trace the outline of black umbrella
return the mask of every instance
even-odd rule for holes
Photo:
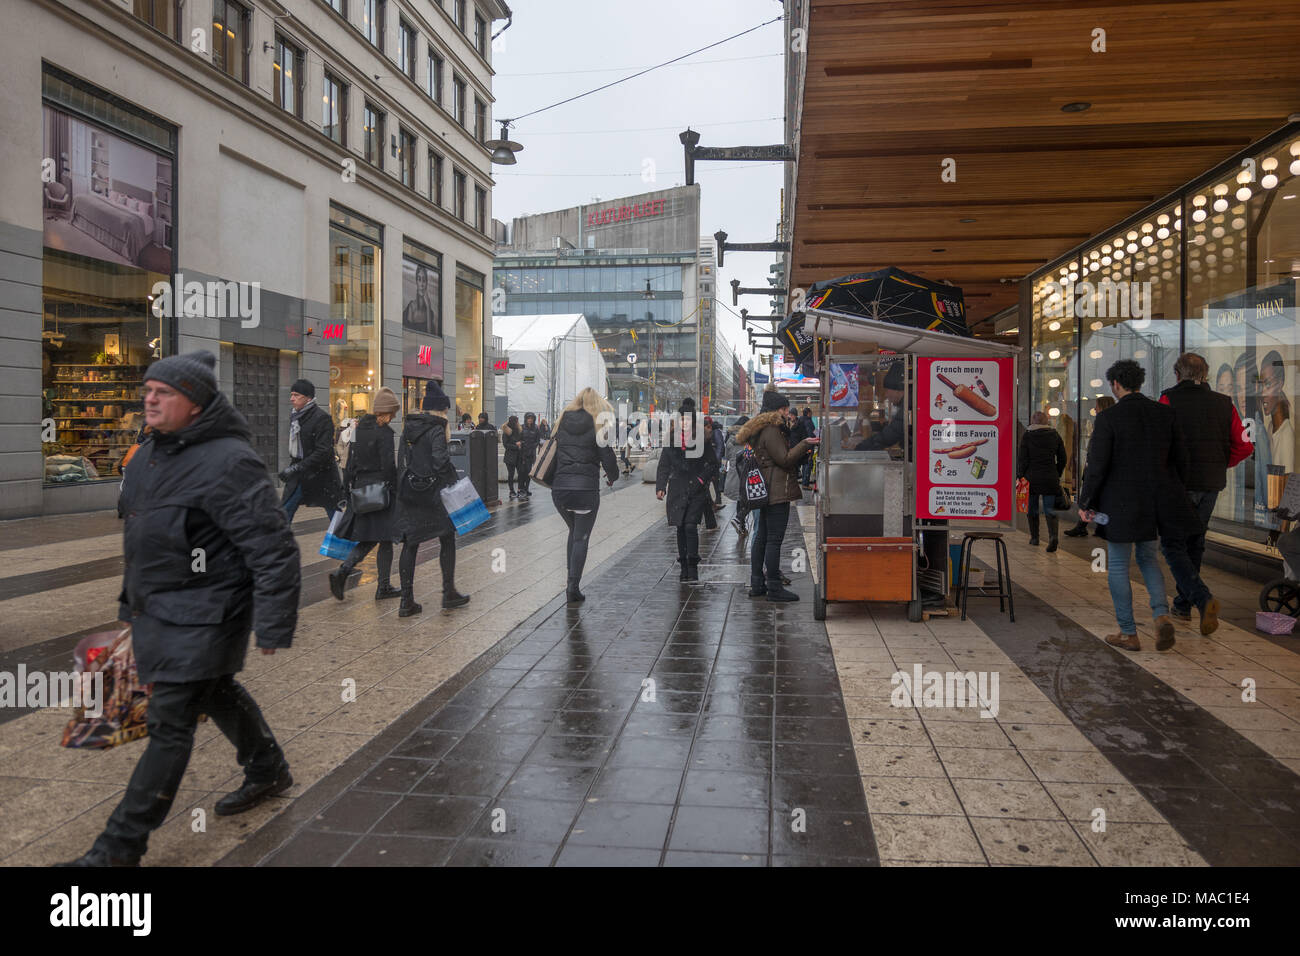
[[[963,295],[960,288],[924,279],[892,267],[873,272],[853,274],[815,283],[808,289],[806,307],[968,337],[972,335],[966,324]],[[793,313],[780,323],[777,330],[779,340],[803,362],[812,356],[813,338],[811,332],[804,328],[804,313]]]

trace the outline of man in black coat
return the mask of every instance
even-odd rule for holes
[[[215,813],[223,816],[245,811],[292,786],[287,761],[254,700],[233,677],[243,666],[251,628],[264,655],[290,646],[296,624],[300,584],[299,552],[263,462],[251,446],[248,422],[217,389],[214,355],[201,351],[156,361],[145,374],[145,415],[154,432],[127,467],[123,482],[124,576],[118,617],[130,625],[140,681],[154,684],[148,705],[148,741],[122,799],[92,849],[70,866],[134,866],[146,851],[149,834],[165,821],[189,761],[198,715],[206,713],[234,745],[246,779],[241,787],[216,802]]]
[[[1174,626],[1168,615],[1164,579],[1156,557],[1156,538],[1164,539],[1171,571],[1201,611],[1203,634],[1207,619],[1216,622],[1218,605],[1192,567],[1183,543],[1197,521],[1183,485],[1188,471],[1188,453],[1172,410],[1140,394],[1146,371],[1134,360],[1119,360],[1106,373],[1118,403],[1097,415],[1079,498],[1080,519],[1092,522],[1099,512],[1108,517],[1101,528],[1107,541],[1108,581],[1120,632],[1106,638],[1108,644],[1128,650],[1141,650],[1133,614],[1129,565],[1133,550],[1148,591],[1157,630],[1157,650],[1165,650],[1174,645]]]
[[[291,464],[277,475],[285,484],[282,503],[291,524],[299,505],[320,506],[327,510],[327,517],[332,519],[343,494],[334,452],[333,423],[330,414],[316,405],[314,384],[301,378],[291,386],[290,403],[294,410],[291,416],[289,442]]]
[[[1226,486],[1226,471],[1249,457],[1254,449],[1253,443],[1247,440],[1241,420],[1230,398],[1211,389],[1207,382],[1209,365],[1199,353],[1187,352],[1177,359],[1173,368],[1179,383],[1161,394],[1160,402],[1172,408],[1179,426],[1189,445],[1189,470],[1186,482],[1189,497],[1197,512],[1197,528],[1186,538],[1185,547],[1189,560],[1199,575],[1205,547],[1205,533],[1219,494]],[[1171,611],[1174,617],[1190,622],[1192,602],[1180,584]]]

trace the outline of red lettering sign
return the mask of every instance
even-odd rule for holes
[[[589,212],[587,216],[587,226],[592,227],[637,218],[660,215],[663,211],[665,200],[659,199],[636,204],[631,206],[625,205],[608,208],[594,212]]]
[[[495,371],[508,371],[508,360],[494,360],[493,366]]]
[[[431,346],[421,346],[418,351],[417,364],[424,365],[431,365]]]
[[[322,332],[323,338],[330,338],[341,339],[345,338],[345,328],[343,324],[332,324],[324,327]]]

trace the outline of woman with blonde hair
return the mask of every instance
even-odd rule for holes
[[[612,420],[612,407],[593,389],[589,387],[579,392],[563,411],[555,427],[556,451],[556,469],[551,485],[553,503],[568,527],[566,554],[568,571],[566,595],[569,604],[577,604],[585,600],[579,586],[587,554],[589,538],[599,509],[600,473],[602,466],[611,487],[618,476],[618,465],[610,440],[608,427],[599,430],[602,437],[598,441],[598,419],[603,424]]]

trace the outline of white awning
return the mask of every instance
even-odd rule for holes
[[[844,343],[874,344],[880,349],[921,356],[961,358],[972,357],[1011,357],[1022,351],[1018,346],[981,339],[958,336],[909,327],[853,315],[809,308],[806,312],[805,328],[820,338],[829,338],[836,343],[837,351],[847,351],[841,347]]]

